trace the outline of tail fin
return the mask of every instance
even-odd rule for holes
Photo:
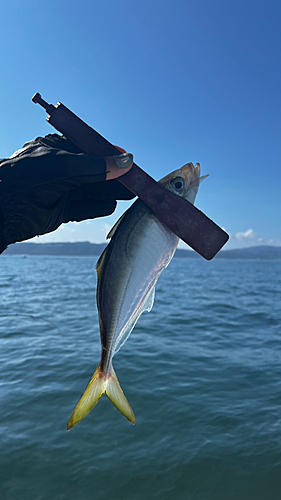
[[[94,407],[105,392],[109,399],[113,404],[131,423],[135,424],[135,418],[132,410],[123,392],[119,383],[113,367],[111,369],[111,373],[104,375],[101,369],[101,364],[99,364],[88,385],[84,393],[78,402],[68,422],[67,429],[69,430],[82,420]]]

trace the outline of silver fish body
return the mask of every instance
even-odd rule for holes
[[[170,230],[163,226],[151,210],[141,200],[137,200],[124,216],[113,235],[111,241],[101,259],[100,264],[97,292],[97,299],[100,321],[101,342],[105,351],[104,358],[104,370],[110,363],[114,354],[118,351],[129,335],[140,315],[144,311],[150,311],[153,305],[155,286],[162,271],[168,265],[174,254],[178,243],[178,238]]]
[[[97,303],[99,314],[100,333],[102,349],[101,361],[86,390],[74,409],[68,424],[68,430],[78,423],[95,405],[104,392],[121,413],[134,424],[134,414],[120,386],[112,365],[112,358],[127,339],[143,311],[150,311],[153,305],[155,293],[155,286],[160,275],[170,262],[175,252],[178,242],[178,237],[159,221],[151,209],[138,199],[121,217],[107,236],[112,239],[99,259],[97,266],[98,281],[97,290]],[[190,163],[163,178],[160,182],[168,189],[184,197],[193,203],[195,199],[200,181],[200,165]]]

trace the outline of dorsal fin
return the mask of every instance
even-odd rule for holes
[[[103,264],[107,250],[107,247],[106,247],[100,256],[97,262],[96,266],[96,270],[98,278],[99,279],[101,272]]]
[[[125,211],[113,226],[110,230],[106,237],[106,239],[111,239],[114,234],[116,231],[123,218],[127,211]]]

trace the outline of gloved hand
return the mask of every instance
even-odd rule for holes
[[[116,209],[116,200],[122,199],[131,200],[135,195],[115,179],[129,170],[133,162],[133,155],[125,154],[119,156],[102,158],[98,156],[85,154],[63,136],[52,134],[42,138],[40,137],[26,144],[9,158],[0,162],[0,254],[10,244],[54,231],[63,223],[71,221],[77,221],[109,215]]]

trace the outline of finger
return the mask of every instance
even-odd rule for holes
[[[109,157],[105,157],[106,163],[106,180],[110,180],[118,178],[126,173],[132,168],[133,164],[133,155],[129,153],[125,153],[115,156]]]
[[[93,182],[88,182],[74,189],[69,192],[69,200],[86,200],[84,199],[92,200],[94,204],[95,201],[104,200],[129,200],[135,197],[135,195],[116,179],[111,181]]]
[[[126,150],[116,145],[113,146],[118,149],[121,153],[126,153]]]
[[[79,222],[83,220],[89,219],[93,219],[99,217],[107,216],[113,213],[116,207],[117,203],[114,199],[104,200],[92,200],[86,199],[84,200],[72,200],[69,204],[65,209],[63,217],[63,223],[66,223],[70,221],[74,221]]]
[[[33,154],[28,154],[14,158],[9,159],[1,164],[1,168],[0,199],[1,197],[1,190],[4,190],[15,193],[24,191],[35,187],[39,189],[44,185],[52,183],[60,191],[68,191],[71,187],[75,187],[85,183],[87,179],[91,182],[95,182],[104,181],[106,177],[106,163],[103,158],[95,155],[77,154],[69,153],[67,151],[43,148],[38,148]]]

